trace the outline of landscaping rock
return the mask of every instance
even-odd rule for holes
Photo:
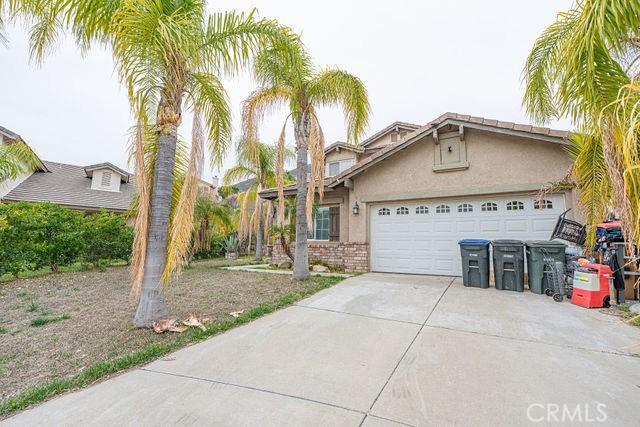
[[[630,309],[632,312],[640,314],[640,303],[636,303],[632,305],[631,304]]]
[[[290,268],[292,267],[292,263],[289,261],[283,261],[277,264],[278,269],[279,268]]]
[[[329,268],[325,266],[321,265],[313,265],[312,267],[312,271],[315,272],[325,273],[329,272]]]

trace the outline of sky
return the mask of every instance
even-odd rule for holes
[[[319,2],[293,0],[209,1],[210,12],[234,9],[244,11],[256,8],[260,16],[273,18],[299,32],[317,67],[339,67],[359,77],[366,85],[372,110],[367,134],[372,134],[396,120],[424,124],[448,111],[522,123],[531,123],[521,105],[523,90],[521,70],[536,37],[555,20],[557,13],[571,8],[572,0],[392,0],[326,0]],[[61,40],[52,54],[39,67],[29,62],[28,31],[18,23],[6,30],[10,42],[8,47],[0,46],[0,125],[20,134],[44,160],[81,165],[109,162],[128,170],[134,169],[128,163],[128,132],[133,123],[125,93],[120,85],[109,50],[96,48],[83,56],[70,39]],[[239,121],[242,102],[257,86],[246,72],[232,79],[224,79],[234,117],[235,137],[239,135]],[[319,116],[327,144],[346,138],[344,119],[340,109],[321,109]],[[267,117],[259,133],[263,142],[275,143],[287,114],[280,110]],[[207,168],[204,177],[221,176],[236,160],[231,148],[221,168]],[[188,139],[191,132],[187,115],[179,132]],[[561,121],[548,124],[560,129],[570,129],[570,122]],[[287,142],[293,146],[293,134],[289,127]]]

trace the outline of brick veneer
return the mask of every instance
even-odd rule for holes
[[[329,242],[309,241],[309,258],[311,265],[315,262],[321,262],[329,266],[336,268],[343,269],[347,272],[366,272],[369,270],[368,255],[368,244],[356,242]],[[273,245],[272,260],[273,263],[278,263],[290,260],[284,252],[280,244]]]

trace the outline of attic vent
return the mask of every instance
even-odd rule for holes
[[[101,179],[101,186],[104,187],[110,187],[111,183],[112,174],[111,172],[103,171]]]

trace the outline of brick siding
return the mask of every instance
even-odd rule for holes
[[[310,264],[320,262],[334,268],[342,269],[347,272],[365,272],[369,271],[368,253],[368,244],[356,242],[328,242],[309,241],[309,258]],[[290,260],[284,252],[280,244],[273,245],[272,262],[276,264],[281,262]]]

